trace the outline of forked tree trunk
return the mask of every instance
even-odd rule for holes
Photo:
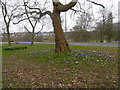
[[[70,49],[66,39],[61,25],[60,12],[55,10],[53,12],[53,18],[52,18],[54,30],[55,36],[55,52],[59,53],[60,52],[70,52]]]

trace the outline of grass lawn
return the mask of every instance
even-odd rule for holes
[[[67,53],[62,53],[58,54],[54,53],[54,45],[44,44],[35,44],[34,46],[30,46],[30,44],[13,44],[13,47],[18,46],[27,46],[27,49],[19,50],[3,50],[2,53],[3,53],[2,58],[3,68],[2,72],[3,76],[2,80],[3,84],[3,88],[54,88],[62,88],[60,87],[68,88],[72,87],[72,88],[76,87],[81,88],[118,88],[118,66],[117,53],[118,49],[117,47],[113,47],[93,46],[78,46],[72,45],[70,46],[72,51],[71,55]],[[7,46],[3,45],[3,48]]]

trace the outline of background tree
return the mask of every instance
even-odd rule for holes
[[[72,40],[73,39],[74,42],[86,42],[90,39],[89,32],[81,27],[80,25],[77,25],[73,27],[73,31],[72,29],[70,36]]]
[[[101,25],[98,27],[102,27],[98,30],[100,30],[100,42],[103,43],[105,38],[104,35],[105,37],[105,30],[106,18],[107,18],[106,15],[107,11],[106,13],[105,8],[104,8],[100,10],[101,16],[102,14],[102,18]]]
[[[37,14],[33,13],[34,11],[33,10],[37,9],[35,7],[40,3],[35,1],[36,2],[32,2],[32,6],[30,6],[32,7],[28,6],[28,2],[25,2],[25,0],[23,0],[24,12],[23,10],[22,14],[19,14],[15,17],[17,18],[21,18],[19,21],[14,23],[15,24],[17,24],[23,21],[28,20],[29,23],[32,29],[32,31],[30,31],[30,29],[26,26],[24,25],[25,30],[30,34],[31,40],[31,45],[33,45],[34,44],[36,32],[35,31],[37,24],[41,22],[40,21],[41,17],[40,14],[36,13]],[[37,33],[41,32],[42,28],[43,29],[44,24],[42,22],[41,26],[42,24],[41,30],[40,29]],[[40,9],[38,8],[37,7],[38,10],[34,12],[41,11],[41,7]],[[39,16],[40,18],[38,18]]]
[[[0,0],[0,4],[2,8],[2,13],[5,25],[6,26],[7,36],[8,45],[11,46],[10,33],[10,26],[11,22],[14,18],[14,14],[17,13],[14,11],[16,11],[18,7],[15,3],[15,5],[11,5],[8,3],[7,2],[7,1],[4,2]]]
[[[106,27],[105,34],[106,34],[106,38],[108,42],[111,42],[111,40],[113,36],[113,18],[112,13],[111,11],[108,15],[108,16],[105,27]]]
[[[114,23],[113,26],[113,40],[118,41],[118,37],[119,33],[118,32],[118,27],[119,29],[118,23]]]
[[[79,30],[81,31],[77,33],[81,33],[81,37],[83,42],[86,42],[87,41],[89,37],[87,29],[88,30],[89,29],[91,20],[92,20],[91,15],[90,13],[86,11],[88,13],[84,13],[79,16],[81,17],[78,17],[77,22],[76,22],[78,26],[78,30]]]
[[[114,35],[112,34],[115,34],[113,30],[113,17],[112,12],[108,10],[105,8],[103,9],[102,9],[98,12],[101,14],[100,19],[101,20],[97,19],[99,20],[96,24],[97,28],[95,29],[99,32],[99,36],[98,34],[100,41],[101,42],[105,42],[103,41],[111,42],[111,38],[112,39]]]
[[[94,32],[97,36],[96,40],[98,38],[99,41],[103,43],[104,39],[104,35],[103,26],[103,22],[101,21],[97,23],[97,26]]]

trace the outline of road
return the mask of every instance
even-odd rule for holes
[[[68,43],[71,45],[79,45],[92,46],[107,46],[116,47],[120,46],[120,45],[117,44],[119,43],[87,43],[89,42],[85,43],[79,42],[81,43],[73,42]],[[34,43],[47,44],[55,44],[55,42],[36,42]],[[0,42],[0,44],[4,44],[8,42]],[[18,42],[21,43],[31,43],[29,42]]]

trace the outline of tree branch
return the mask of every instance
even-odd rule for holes
[[[27,18],[32,18],[34,17],[30,17],[22,19],[17,22],[13,22],[13,24],[17,24],[23,21],[29,19]]]
[[[46,12],[41,13],[40,18],[44,16],[45,15],[49,15],[52,19],[52,13],[50,11],[46,11]]]
[[[27,31],[30,35],[31,33],[25,25],[24,27]]]
[[[42,13],[41,9],[39,8],[32,8],[27,5],[25,1],[24,3],[26,14],[27,14],[31,13],[30,14],[34,13],[39,14],[39,18],[37,19],[39,19],[45,15],[49,14],[48,15],[52,18],[52,13],[50,11],[46,11]],[[28,12],[27,9],[28,8],[31,9],[39,10],[39,12],[36,11]],[[27,7],[27,8],[26,8],[26,7]]]
[[[39,30],[36,34],[40,33],[43,29],[44,25],[42,25],[42,29],[41,27],[40,32]]]
[[[79,0],[73,0],[68,4],[64,5],[60,3],[57,7],[58,10],[62,12],[64,12],[70,9],[75,6],[78,1]]]
[[[39,13],[43,13],[42,12],[39,8],[32,8],[27,5],[26,6],[30,9],[34,9],[39,10]]]
[[[24,2],[25,12],[29,22],[31,25],[33,29],[34,27],[34,26],[32,22],[29,17],[28,12],[26,6],[26,2]]]
[[[4,12],[4,7],[2,5],[2,12],[5,24],[7,24],[6,18],[6,14]]]
[[[77,10],[71,8],[70,10],[72,10],[76,13],[77,12],[81,12],[85,14],[87,14],[85,11]]]
[[[105,7],[103,5],[90,0],[86,0],[92,3],[103,7],[104,9]]]

